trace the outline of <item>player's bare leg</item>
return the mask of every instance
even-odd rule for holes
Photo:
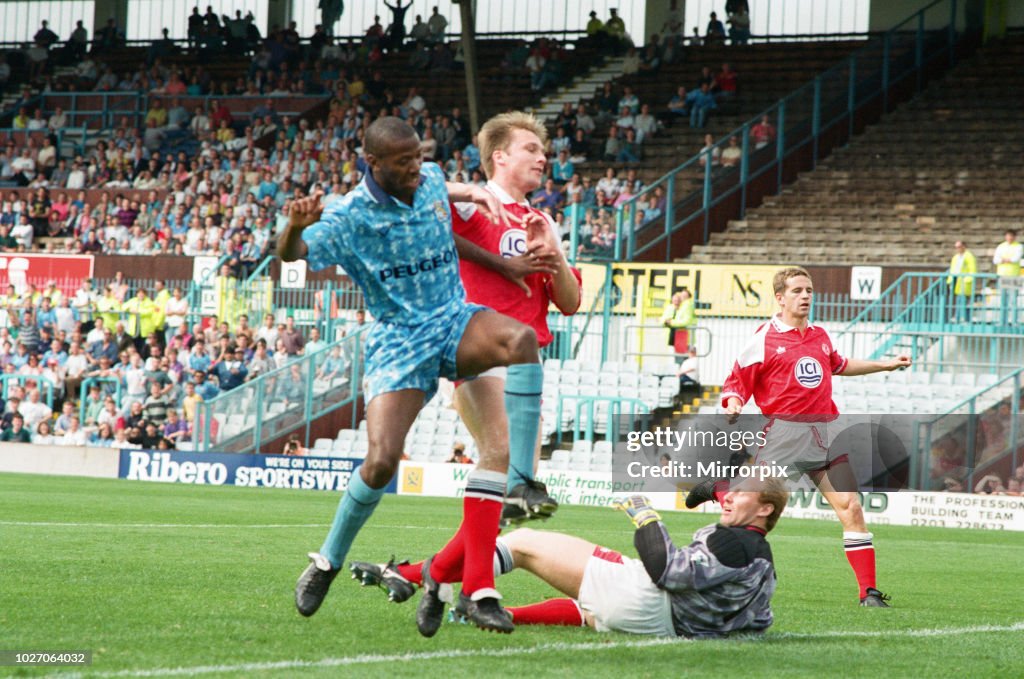
[[[407,389],[379,395],[371,400],[366,413],[368,441],[368,453],[365,461],[350,478],[349,486],[341,500],[329,533],[320,551],[309,555],[311,562],[298,581],[295,594],[296,606],[302,615],[311,616],[318,610],[341,567],[354,539],[381,499],[384,489],[394,476],[402,456],[406,436],[424,402],[424,392],[417,390]]]
[[[873,607],[888,607],[888,597],[876,588],[875,550],[873,544],[873,535],[868,531],[858,493],[856,479],[849,464],[843,461],[824,471],[812,472],[808,474],[835,512],[843,527],[844,551],[855,573],[860,591],[860,602],[862,606]]]
[[[508,423],[504,400],[505,381],[498,377],[482,376],[462,383],[456,388],[453,400],[454,407],[476,443],[479,454],[477,469],[506,473],[508,468]]]
[[[477,468],[506,473],[509,469],[509,445],[508,422],[505,404],[505,380],[497,377],[483,376],[463,382],[456,388],[453,404],[477,445],[481,456]],[[517,486],[517,492],[507,499],[502,510],[501,525],[505,526],[537,518],[549,518],[558,505],[547,493],[542,483],[534,482]],[[528,469],[519,471],[532,479],[540,453],[541,441],[538,426],[538,435]]]
[[[568,599],[551,599],[538,603],[509,609],[515,622],[522,624],[541,624],[578,626],[585,623],[593,628],[593,618],[591,614],[582,610],[578,604],[579,593],[587,564],[597,548],[596,544],[571,535],[521,528],[507,534],[500,538],[497,558],[503,573],[514,568],[521,568],[534,574],[568,597]]]
[[[539,430],[540,396],[544,384],[534,332],[529,327],[496,313],[482,313],[474,316],[459,347],[458,358],[460,374],[477,374],[497,365],[508,365],[508,372],[505,382],[505,403],[509,426],[508,480],[506,502],[519,505],[524,514],[552,514],[557,508],[557,502],[547,494],[546,489],[533,479],[533,464]],[[524,343],[523,333],[529,333],[530,351],[517,351],[514,345]],[[498,344],[507,346],[503,356],[495,356],[492,347],[498,338]],[[506,340],[499,339],[504,335],[510,339]]]

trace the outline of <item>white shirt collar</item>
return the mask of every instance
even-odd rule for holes
[[[797,330],[796,326],[791,326],[785,323],[781,319],[781,314],[778,314],[772,317],[771,322],[777,331],[781,333],[793,330]],[[811,329],[815,326],[808,320],[807,329]]]
[[[490,180],[486,183],[485,188],[497,197],[504,205],[517,203],[518,205],[529,207],[529,203],[527,200],[519,201],[514,200],[506,191],[492,180]]]

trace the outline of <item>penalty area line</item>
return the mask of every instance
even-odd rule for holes
[[[498,649],[483,648],[397,654],[369,654],[347,657],[326,658],[318,660],[291,660],[185,667],[126,670],[83,674],[77,673],[50,675],[66,679],[81,677],[130,678],[186,676],[336,667],[483,657],[512,657],[547,652],[588,652],[608,650],[644,648],[697,643],[692,640],[675,638],[655,638],[617,641],[613,638],[601,641],[577,643],[553,643]],[[739,637],[733,641],[759,643],[795,639],[890,638],[888,639],[939,637],[1024,631],[1024,621],[1008,625],[986,625],[941,629],[853,631],[839,630],[811,633],[785,633]]]

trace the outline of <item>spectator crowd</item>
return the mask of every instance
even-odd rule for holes
[[[169,292],[161,281],[132,289],[120,274],[97,291],[87,279],[76,291],[62,291],[52,280],[41,290],[30,284],[20,293],[11,285],[0,299],[0,368],[4,377],[0,398],[0,440],[51,444],[172,449],[191,441],[199,422],[199,404],[241,386],[274,369],[291,366],[287,379],[270,380],[265,386],[265,403],[295,404],[305,399],[308,363],[295,362],[297,358],[327,349],[316,327],[303,331],[290,316],[280,323],[271,313],[255,328],[243,313],[233,326],[214,317],[193,324],[188,301],[180,288]],[[336,346],[316,358],[313,382],[333,387],[346,376],[351,359]],[[215,437],[218,423],[210,422],[211,432]]]

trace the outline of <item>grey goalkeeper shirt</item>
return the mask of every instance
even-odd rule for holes
[[[694,637],[718,637],[737,632],[762,632],[773,623],[770,601],[776,587],[776,577],[770,547],[762,531],[755,527],[728,527],[716,524],[702,528],[695,533],[693,541],[685,547],[675,546],[663,524],[656,522],[636,531],[634,542],[644,566],[655,585],[669,593],[674,629],[679,636]]]

